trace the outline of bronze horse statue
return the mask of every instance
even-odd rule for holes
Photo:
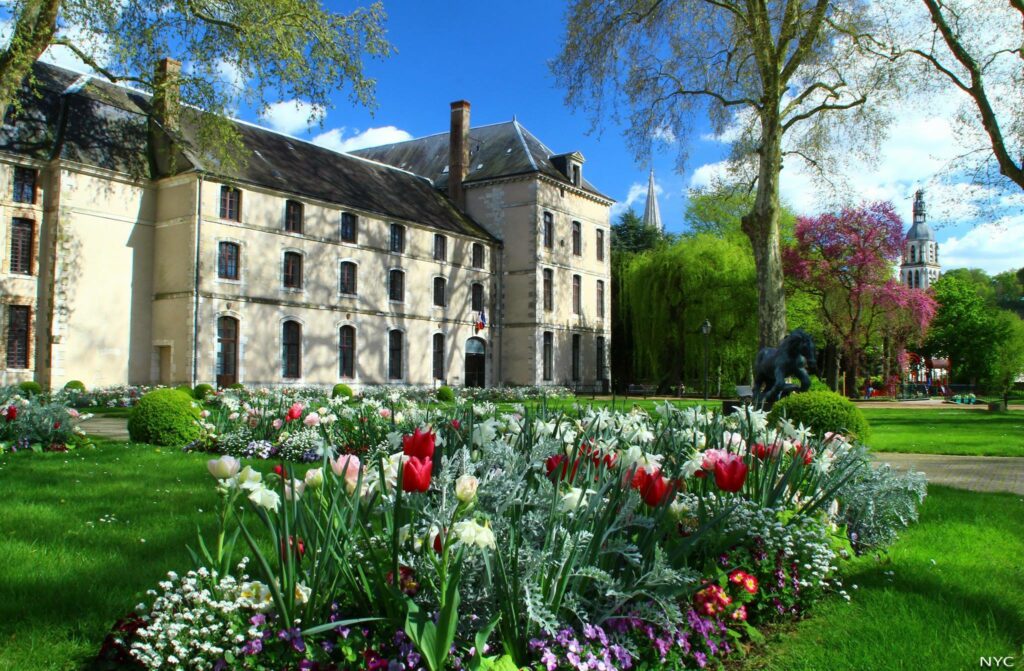
[[[806,369],[816,367],[816,353],[813,339],[802,328],[797,328],[780,342],[779,347],[766,347],[761,349],[756,356],[754,370],[754,406],[760,408],[766,403],[770,404],[796,390],[803,392],[810,388],[810,378]],[[785,378],[793,375],[800,380],[800,386],[787,384]]]

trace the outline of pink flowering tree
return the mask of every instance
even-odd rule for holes
[[[846,208],[838,213],[828,213],[812,217],[798,217],[794,230],[795,244],[785,250],[783,259],[787,275],[802,288],[818,300],[820,314],[826,331],[840,349],[846,378],[846,394],[856,394],[857,377],[868,341],[876,331],[876,323],[881,313],[876,307],[876,295],[893,277],[893,267],[900,257],[903,235],[903,223],[890,202],[874,202]]]
[[[929,291],[909,287],[894,279],[891,279],[883,285],[874,289],[873,296],[873,304],[883,340],[884,357],[883,362],[883,376],[888,385],[892,371],[891,363],[895,363],[897,371],[902,371],[906,365],[906,349],[920,344],[924,340],[927,330],[937,311],[938,304]]]

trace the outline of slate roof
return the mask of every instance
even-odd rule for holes
[[[558,158],[565,154],[556,154],[517,121],[505,122],[471,128],[469,135],[469,169],[465,180],[465,184],[520,175],[538,173],[570,185],[570,180],[556,165]],[[440,189],[446,189],[448,180],[449,133],[445,132],[407,141],[357,150],[353,154],[389,164],[427,177]],[[582,188],[598,197],[612,201],[584,178]]]
[[[213,156],[194,151],[179,153],[175,163],[180,173],[195,170],[233,183],[254,185],[429,226],[437,229],[491,240],[495,238],[455,206],[425,178],[394,167],[333,151],[259,127],[236,121],[235,126],[247,151],[244,163],[233,167],[221,165]],[[14,122],[0,127],[0,150],[46,160],[58,157],[83,164],[148,178],[165,176],[152,159],[149,118],[150,96],[38,61],[34,66],[36,90],[22,93],[23,109]],[[182,132],[186,140],[194,137],[196,109],[182,108]]]

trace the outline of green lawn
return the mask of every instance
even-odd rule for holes
[[[861,408],[871,427],[871,433],[867,442],[873,451],[988,456],[1024,456],[1024,411],[990,412],[984,410],[948,409],[895,409]]]
[[[848,603],[836,597],[820,603],[810,617],[769,640],[768,645],[739,667],[746,671],[873,671],[978,669],[980,656],[1014,656],[1018,667],[1024,659],[1024,568],[1024,499],[1015,495],[971,493],[936,486],[931,487],[918,524],[910,528],[884,558],[860,557],[847,567],[845,581],[853,599]]]

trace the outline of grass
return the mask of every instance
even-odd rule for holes
[[[1020,559],[1024,554],[1024,499],[1015,495],[972,493],[934,486],[922,509],[920,523],[907,530],[886,556],[857,558],[847,566],[844,581],[853,597],[850,603],[834,597],[819,604],[810,617],[769,640],[768,645],[739,666],[745,671],[843,671],[956,670],[978,668],[980,656],[1014,656],[1019,664],[1024,654],[1024,571]]]
[[[917,409],[861,408],[871,427],[871,432],[867,442],[873,451],[984,456],[1007,456],[1024,457],[1024,411],[990,412],[983,410],[949,409]]]
[[[89,414],[106,417],[115,417],[128,418],[131,412],[132,408],[126,407],[93,406],[79,409],[82,414]]]

